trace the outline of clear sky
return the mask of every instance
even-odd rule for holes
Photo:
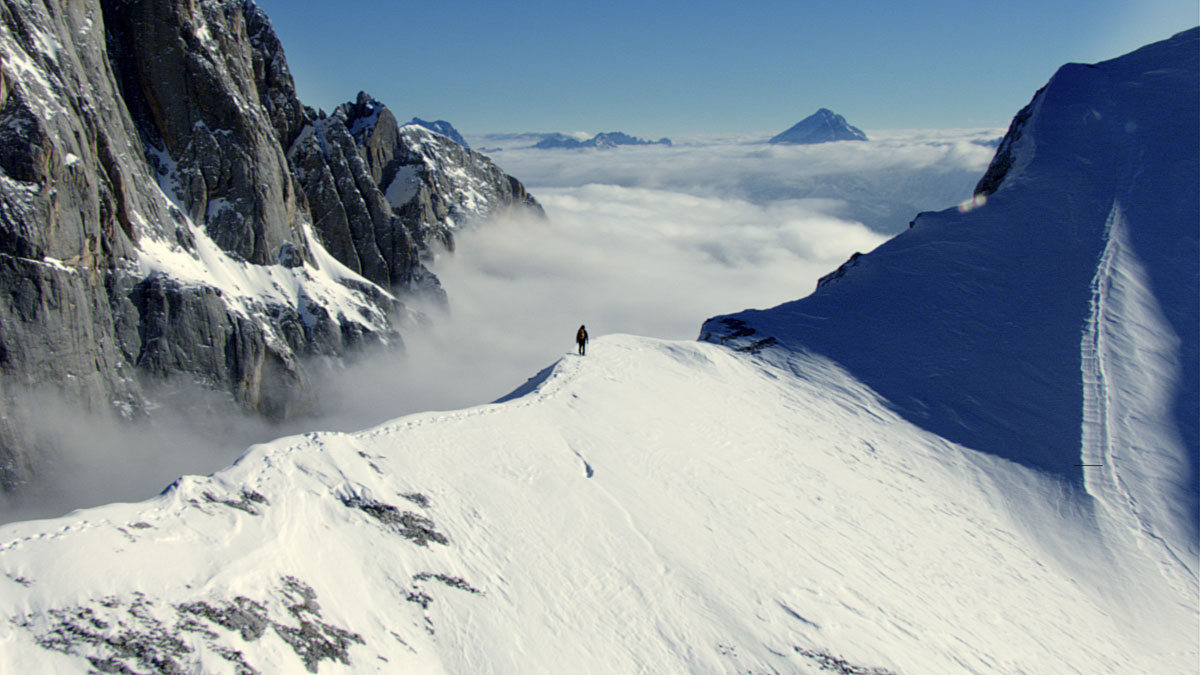
[[[510,3],[479,0],[341,0],[256,0],[269,15],[283,44],[303,102],[328,110],[365,90],[388,105],[402,121],[414,117],[449,120],[464,134],[533,131],[622,131],[649,138],[689,134],[781,131],[824,106],[864,129],[933,128],[1004,126],[1063,63],[1107,60],[1200,23],[1197,0],[1008,0],[1000,3],[971,0],[843,0],[839,2],[748,0],[740,4],[702,0],[627,1],[531,0]]]

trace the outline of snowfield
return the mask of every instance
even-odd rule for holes
[[[356,434],[307,434],[253,447],[236,465],[209,478],[184,477],[154,501],[85,510],[61,519],[5,526],[0,551],[1,656],[5,672],[86,672],[119,661],[136,672],[374,672],[491,673],[567,672],[1116,673],[1184,672],[1195,664],[1195,608],[1158,573],[1151,558],[1126,549],[1107,556],[1099,536],[1049,478],[957,446],[904,422],[876,396],[827,360],[782,351],[754,358],[714,345],[609,335],[594,342],[586,357],[566,356],[509,401],[460,411],[414,415]],[[1048,540],[1101,553],[1074,561],[1042,546]]]
[[[752,346],[768,340],[784,349],[810,351],[832,359],[890,402],[903,418],[950,441],[1054,475],[1083,502],[1139,533],[1139,547],[1155,551],[1194,586],[1198,568],[1198,469],[1200,457],[1200,187],[1200,29],[1194,29],[1102,64],[1064,66],[1017,117],[984,181],[993,187],[982,207],[921,214],[910,229],[828,275],[813,295],[766,310],[751,310],[708,321],[701,335],[729,346]]]
[[[969,207],[919,216],[912,228],[831,273],[812,296],[776,307],[708,320],[697,343],[612,334],[593,340],[586,357],[567,354],[497,403],[460,410],[409,415],[358,433],[309,433],[251,447],[235,465],[207,477],[184,476],[153,500],[81,510],[61,518],[0,526],[0,673],[833,673],[839,675],[1194,673],[1200,660],[1197,512],[1200,251],[1200,28],[1109,62],[1063,68],[1015,122],[984,182],[993,188]]]

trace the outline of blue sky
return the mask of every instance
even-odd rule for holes
[[[647,137],[693,134],[781,131],[821,107],[831,108],[862,129],[933,128],[1004,126],[1063,63],[1107,60],[1200,23],[1196,0],[1015,0],[995,4],[960,0],[789,2],[751,0],[738,6],[706,0],[647,2],[601,2],[528,0],[518,3],[447,0],[407,3],[394,0],[257,0],[277,28],[304,103],[329,110],[365,89],[403,118],[447,119],[465,134],[530,131],[621,131]]]

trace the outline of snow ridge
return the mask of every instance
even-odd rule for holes
[[[1169,418],[1170,403],[1179,387],[1179,339],[1166,320],[1150,288],[1148,277],[1128,241],[1126,218],[1119,203],[1115,203],[1105,225],[1106,243],[1092,286],[1093,302],[1081,344],[1084,403],[1081,457],[1088,470],[1084,472],[1086,488],[1113,518],[1139,539],[1139,548],[1157,550],[1171,562],[1161,565],[1164,572],[1173,576],[1181,572],[1185,578],[1175,580],[1182,593],[1188,584],[1194,592],[1196,581],[1194,538],[1188,535],[1187,498],[1179,478],[1187,475],[1189,464],[1183,440]]]
[[[356,434],[312,433],[255,446],[235,465],[210,477],[184,477],[156,499],[81,511],[61,519],[0,527],[0,670],[18,672],[127,672],[284,673],[647,672],[1068,673],[1176,672],[1197,654],[1178,638],[1195,620],[1179,608],[1129,619],[1089,582],[1058,566],[998,504],[1017,494],[1052,537],[1078,542],[1076,527],[1056,514],[1055,486],[1023,468],[979,456],[910,425],[837,365],[819,357],[773,349],[753,358],[718,346],[613,335],[596,338],[587,357],[566,356],[506,403],[405,417]],[[1156,630],[1169,640],[1146,640]]]

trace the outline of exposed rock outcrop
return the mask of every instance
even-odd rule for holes
[[[1021,109],[1013,119],[1007,132],[997,146],[997,151],[987,170],[974,189],[974,195],[991,196],[1003,182],[1014,165],[1018,153],[1017,148],[1024,136],[1024,130],[1034,112],[1035,107],[1040,101],[1045,87],[1037,91],[1032,102]]]
[[[136,418],[152,407],[148,392],[157,383],[176,378],[226,392],[244,409],[278,420],[303,412],[312,395],[306,358],[340,357],[365,344],[400,344],[397,328],[408,314],[400,294],[421,289],[441,293],[436,277],[421,263],[426,247],[436,241],[451,247],[456,226],[515,204],[537,205],[518,183],[482,157],[430,132],[399,127],[387,109],[366,97],[325,117],[298,100],[280,43],[264,13],[248,0],[2,0],[0,15],[0,329],[0,486],[12,488],[36,471],[38,449],[25,424],[25,391],[47,387],[90,410]],[[389,200],[389,186],[398,180],[413,182],[407,200]]]
[[[269,56],[273,41],[264,37],[270,30],[262,11],[242,1],[190,2],[183,0],[102,0],[103,18],[109,38],[109,58],[121,88],[122,99],[137,126],[143,142],[175,162],[173,192],[192,221],[203,223],[209,236],[226,252],[256,265],[274,264],[283,241],[291,242],[308,259],[307,242],[298,229],[303,217],[274,122],[278,122],[285,134],[293,133],[299,106],[279,52]],[[250,40],[248,30],[252,23],[259,41]],[[275,70],[264,66],[272,61],[278,62]]]
[[[454,250],[453,233],[463,226],[496,214],[498,210],[522,209],[540,216],[543,209],[518,180],[506,174],[483,155],[461,147],[447,138],[416,125],[407,125],[399,129],[394,158],[384,167],[381,183],[390,203],[402,216],[426,248],[437,243]]]
[[[486,157],[418,124],[399,125],[389,108],[361,91],[355,102],[340,106],[326,118],[309,111],[307,122],[287,153],[309,202],[315,228],[331,253],[353,270],[385,288],[441,293],[437,280],[420,263],[434,245],[453,250],[455,229],[515,207],[541,215],[543,210],[518,180],[506,174]]]

